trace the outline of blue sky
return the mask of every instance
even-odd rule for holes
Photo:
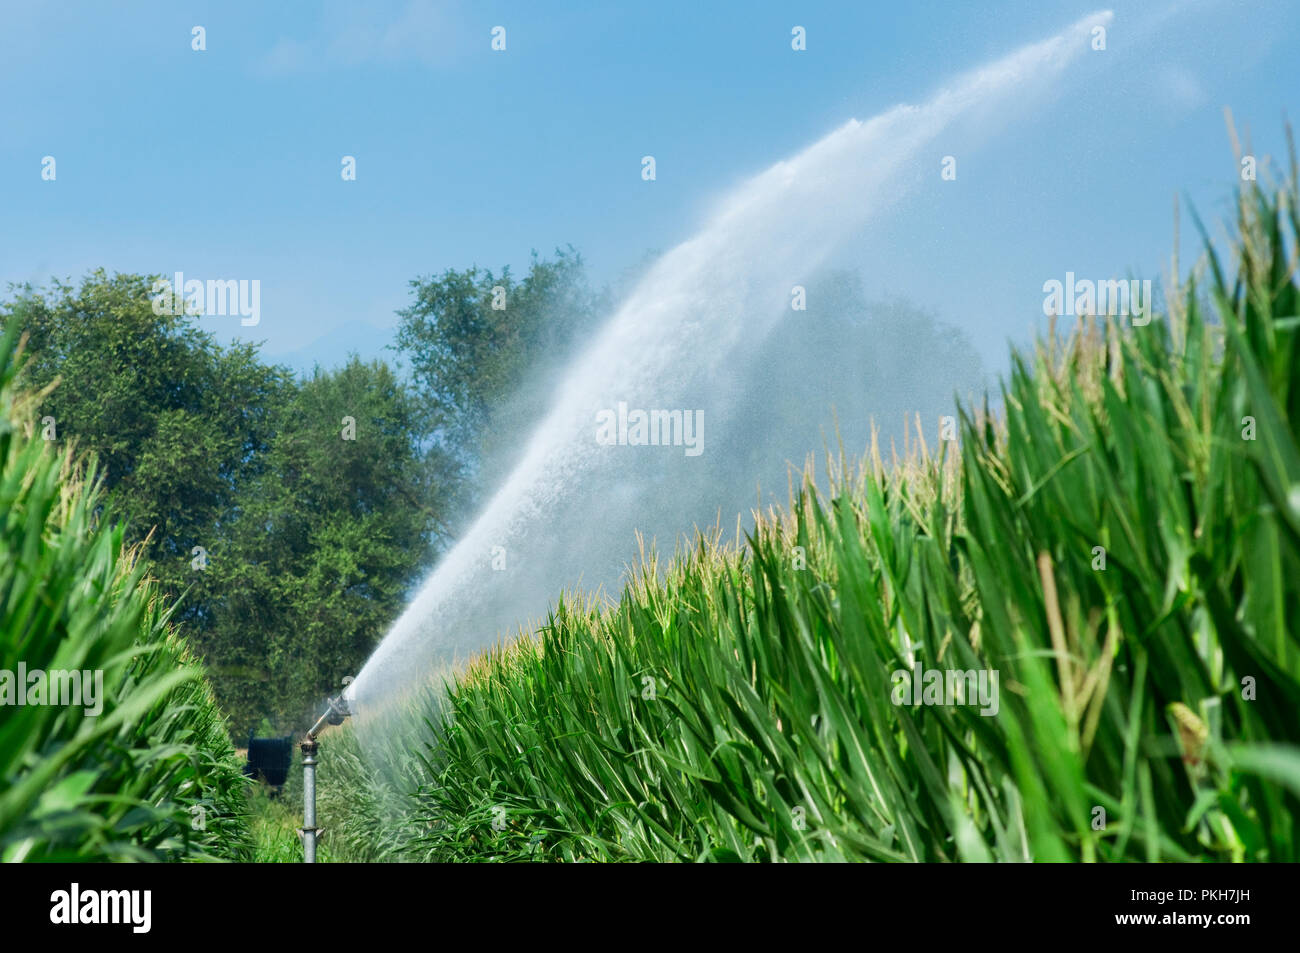
[[[855,117],[864,119],[899,102],[920,102],[950,77],[1064,28],[1096,6],[1048,0],[1000,3],[728,3],[430,2],[279,4],[256,2],[6,3],[0,16],[0,283],[78,277],[90,268],[262,281],[262,319],[255,329],[226,316],[201,319],[221,336],[263,339],[267,355],[303,366],[317,357],[331,364],[353,346],[369,357],[383,352],[413,277],[471,265],[525,267],[530,253],[571,243],[585,256],[596,281],[613,280],[649,253],[688,239],[723,191]],[[835,263],[861,271],[868,292],[905,294],[968,331],[991,365],[999,366],[1008,338],[1022,339],[1041,312],[1042,282],[1070,270],[1096,277],[1161,275],[1169,260],[1174,195],[1185,192],[1210,222],[1224,218],[1235,168],[1222,113],[1227,105],[1259,155],[1283,156],[1282,114],[1300,112],[1300,2],[1169,2],[1117,3],[1107,46],[1050,107],[995,133],[948,187],[918,195],[837,253]],[[641,180],[640,158],[656,156],[658,180]],[[790,50],[790,29],[807,28],[807,51]],[[344,154],[357,158],[356,182],[339,177]],[[41,159],[57,158],[57,181],[41,181]],[[506,27],[506,52],[489,48],[495,25]],[[195,24],[206,28],[206,51],[190,49]],[[1184,220],[1184,254],[1195,246]]]

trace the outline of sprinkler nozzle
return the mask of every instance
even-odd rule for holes
[[[313,741],[325,723],[336,726],[341,725],[345,719],[351,715],[350,705],[345,697],[345,692],[341,692],[338,696],[326,699],[326,710],[307,734],[309,740]],[[350,676],[344,679],[344,685],[348,684],[353,680]]]
[[[346,701],[341,694],[335,698],[327,699],[327,703],[329,710],[326,715],[328,723],[335,726],[341,725],[346,718],[351,714]]]

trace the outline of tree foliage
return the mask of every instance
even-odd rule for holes
[[[539,259],[535,251],[526,277],[517,280],[507,265],[499,274],[473,266],[411,281],[412,303],[401,311],[395,347],[409,363],[431,437],[460,461],[470,473],[481,472],[482,461],[507,452],[545,407],[547,374],[572,356],[579,338],[602,315],[609,295],[590,289],[581,256],[571,248],[557,250],[552,260]]]
[[[419,411],[388,366],[357,361],[298,382],[288,370],[263,363],[254,344],[220,345],[190,317],[153,312],[150,277],[95,272],[75,287],[56,281],[47,289],[22,288],[0,311],[0,323],[29,335],[25,384],[44,393],[38,412],[57,438],[94,454],[130,544],[140,543],[165,596],[182,600],[176,616],[211,668],[215,690],[238,729],[268,716],[288,730],[345,674],[358,668],[404,601],[408,588],[427,564],[445,515],[438,510]],[[355,439],[344,439],[343,417],[355,419]]]

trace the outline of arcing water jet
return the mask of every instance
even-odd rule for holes
[[[731,192],[700,231],[657,261],[566,374],[516,465],[468,531],[438,565],[360,673],[349,694],[363,718],[387,699],[429,683],[491,644],[540,618],[560,592],[575,587],[615,586],[633,550],[635,532],[671,539],[721,512],[741,512],[759,474],[751,466],[752,437],[733,425],[735,409],[774,397],[764,391],[761,370],[748,366],[756,345],[789,307],[790,293],[833,249],[905,193],[937,179],[941,156],[970,151],[991,134],[992,123],[1023,113],[1052,92],[1068,65],[1087,55],[1093,28],[1110,22],[1109,11],[1089,15],[1053,38],[1030,45],[953,83],[921,106],[900,105],[866,121],[852,120],[788,160],[779,162]],[[648,415],[658,407],[704,425],[704,452],[694,455],[648,440],[601,440],[597,424],[623,406]],[[804,448],[811,449],[818,435],[808,432]]]

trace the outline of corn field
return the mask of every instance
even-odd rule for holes
[[[1300,290],[1297,286],[1298,201],[1294,160],[1286,187],[1241,194],[1234,246],[1222,260],[1207,241],[1204,263],[1148,326],[1085,318],[1015,357],[996,404],[961,410],[954,440],[929,440],[919,420],[900,456],[874,444],[860,465],[839,450],[819,487],[809,465],[785,509],[762,512],[737,544],[706,532],[665,562],[647,550],[615,606],[567,594],[538,632],[484,656],[409,713],[433,738],[388,756],[403,765],[399,778],[378,776],[349,728],[322,741],[323,860],[588,861],[1300,861],[1300,474]],[[12,330],[0,345],[0,669],[102,671],[103,711],[44,704],[8,708],[0,725],[0,856],[5,860],[298,860],[292,780],[285,801],[258,804],[254,821],[222,713],[96,481],[95,463],[43,440],[20,376],[21,350]]]
[[[737,547],[706,533],[664,567],[650,553],[613,608],[575,597],[562,600],[536,635],[485,656],[448,686],[444,712],[427,712],[439,736],[423,753],[405,842],[391,859],[666,861],[1300,861],[1300,429],[1300,314],[1296,256],[1300,226],[1293,160],[1289,185],[1272,193],[1254,187],[1240,196],[1236,244],[1225,264],[1206,241],[1205,266],[1169,301],[1168,314],[1146,326],[1082,319],[1067,336],[1054,328],[1031,353],[1016,355],[998,405],[962,411],[957,443],[926,444],[925,434],[888,462],[875,446],[862,467],[829,460],[830,485],[820,490],[807,474],[786,512],[766,512]],[[920,687],[923,670],[998,674],[995,715],[963,692],[936,705]]]

